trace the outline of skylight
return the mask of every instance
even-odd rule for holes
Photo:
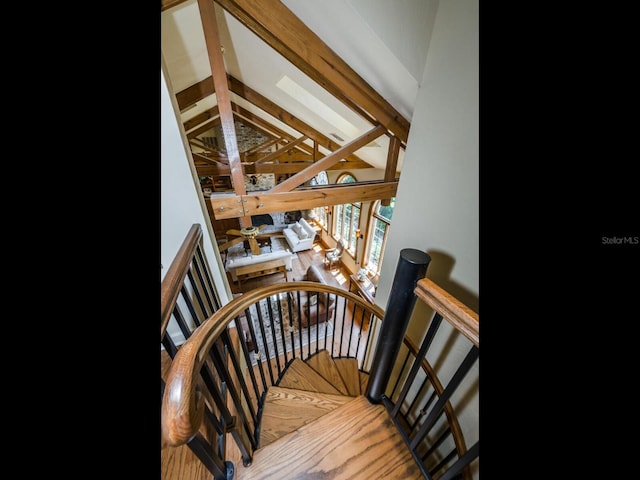
[[[333,110],[302,87],[289,78],[285,74],[276,84],[276,86],[306,107],[324,119],[329,123],[345,134],[345,136],[352,138],[356,138],[361,135],[361,131]]]

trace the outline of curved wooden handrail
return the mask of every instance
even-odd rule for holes
[[[162,281],[161,290],[161,342],[164,337],[172,312],[187,273],[190,268],[196,249],[203,237],[202,229],[200,224],[193,224]]]
[[[414,292],[416,296],[439,313],[455,328],[472,342],[475,346],[479,347],[479,315],[444,290],[428,278],[424,278],[418,281]]]
[[[459,458],[466,453],[467,449],[462,430],[458,422],[457,417],[450,402],[448,400],[443,407],[447,418],[447,422],[451,430],[452,437],[458,453]],[[424,357],[421,361],[421,367],[426,373],[432,384],[434,389],[439,397],[444,393],[444,388],[437,375],[428,361]],[[409,337],[405,336],[403,342],[407,347],[412,355],[416,357],[420,349],[413,343]],[[464,478],[467,479],[469,473],[468,469],[465,469]]]
[[[284,292],[298,291],[325,292],[350,300],[365,311],[383,319],[384,311],[379,307],[366,301],[356,294],[334,286],[308,281],[298,281],[270,285],[251,290],[241,296],[234,299],[214,313],[194,331],[177,352],[168,371],[161,412],[162,436],[162,446],[178,446],[187,442],[197,433],[203,419],[204,400],[196,380],[210,350],[232,320],[241,315],[252,305],[267,297]]]

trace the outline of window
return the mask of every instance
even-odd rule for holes
[[[348,204],[338,205],[335,208],[335,229],[334,237],[338,240],[343,240],[346,249],[351,255],[355,256],[356,250],[356,236],[355,231],[359,226],[361,206],[361,201]],[[337,183],[353,183],[357,181],[351,174],[345,174],[338,179]]]
[[[372,211],[373,222],[372,223],[373,228],[370,242],[369,257],[366,265],[369,270],[379,274],[381,265],[389,227],[395,204],[395,196],[390,201],[390,206],[382,206],[379,200],[375,202]]]
[[[315,213],[315,220],[320,226],[326,230],[328,230],[328,216],[325,210],[326,207],[317,207],[311,210]],[[310,185],[328,185],[328,178],[326,172],[322,171],[310,180]]]

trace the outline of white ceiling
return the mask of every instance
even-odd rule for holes
[[[437,0],[325,0],[311,2],[307,0],[283,0],[281,1],[410,122],[422,72],[424,67]],[[332,96],[256,36],[233,17],[216,4],[216,13],[227,72],[268,99],[325,135],[337,134],[345,140],[335,142],[343,145],[371,129],[372,125]],[[191,0],[161,13],[161,42],[163,59],[172,89],[176,93],[210,76],[211,72],[197,1]],[[277,83],[285,76],[309,92],[355,127],[356,131],[343,131],[320,115],[317,108],[310,108],[278,88]],[[355,154],[378,168],[384,169],[387,155],[388,137],[382,136],[373,143],[379,146],[363,147]],[[232,101],[296,137],[301,134],[231,92]],[[216,105],[214,94],[181,114],[184,121]],[[397,169],[402,165],[403,151],[401,151]]]

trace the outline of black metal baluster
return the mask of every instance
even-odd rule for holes
[[[398,375],[397,376],[395,383],[389,396],[390,398],[394,398],[395,393],[400,381],[403,377],[403,374],[406,367],[408,361],[411,356],[411,352],[412,351],[408,350],[404,359],[402,366]]]
[[[413,365],[402,389],[395,407],[391,414],[392,416],[396,415],[400,407],[400,405],[404,400],[421,366],[422,359],[424,359],[429,348],[443,320],[442,316],[437,312],[435,312],[429,327],[426,333]]]
[[[231,339],[228,330],[226,329],[222,332],[221,337],[227,349],[228,355],[230,359],[237,377],[238,381],[240,384],[241,391],[244,395],[247,401],[247,405],[249,409],[254,424],[257,423],[257,416],[252,404],[251,399],[242,369],[238,361],[237,353],[233,347]]]
[[[189,447],[205,466],[209,472],[213,474],[215,480],[226,480],[230,462],[223,462],[221,458],[216,455],[211,454],[212,450],[211,446],[201,434],[197,433],[191,440],[187,442]],[[231,464],[231,468],[233,471],[233,465]]]
[[[210,296],[208,295],[210,305],[213,312],[218,311],[221,307],[221,303],[217,293],[215,290],[213,281],[210,274],[209,270],[207,267],[208,263],[204,257],[204,254],[199,244],[196,250],[197,257],[201,265],[203,265],[202,271],[204,276],[203,283],[207,285],[211,293]]]
[[[413,410],[414,411],[418,409],[417,402],[421,398],[422,392],[425,386],[430,382],[428,377],[425,377],[421,383],[419,388],[406,410],[406,413],[402,413],[402,409],[400,409],[400,413],[404,415],[409,421],[409,416]],[[414,421],[410,427],[410,432],[415,426],[423,414],[421,411],[425,409],[419,409]]]
[[[280,298],[280,294],[276,294],[276,304],[277,308],[276,310],[278,314],[278,320],[280,324],[281,341],[283,348],[283,358],[284,358],[283,362],[286,367],[288,360],[288,355],[286,342],[285,327],[285,323],[282,311],[282,299]]]
[[[240,334],[240,344],[246,363],[248,367],[247,369],[254,391],[256,395],[256,399],[260,397],[260,393],[256,377],[254,370],[252,366],[251,356],[247,345],[245,335]],[[240,316],[235,317],[235,322],[237,326],[241,326]],[[242,332],[242,330],[239,331]],[[266,390],[266,384],[265,387]]]
[[[446,403],[462,381],[464,377],[470,369],[477,358],[479,354],[479,349],[474,345],[465,357],[463,361],[456,371],[433,408],[425,420],[417,434],[411,442],[410,446],[411,450],[415,450],[416,446],[424,437],[433,425],[442,411]]]
[[[478,457],[479,453],[479,442],[476,442],[472,447],[467,450],[464,455],[457,460],[438,480],[454,480],[455,477],[460,474],[465,467],[471,463],[474,459]]]
[[[183,283],[181,291],[185,302],[196,325],[197,328],[208,316],[207,309],[195,284],[194,285],[193,277],[190,269],[187,274],[193,289],[193,294],[201,310],[201,314],[196,311],[189,291],[186,287],[186,283]]]
[[[274,316],[272,305],[272,297],[270,296],[266,298],[267,314],[269,318],[269,323],[271,327],[271,338],[273,343],[274,351],[278,374],[278,378],[282,372],[282,368],[281,366],[279,348],[278,349],[276,330]]]
[[[221,356],[220,352],[217,348],[213,348],[210,351],[216,368],[225,384],[234,403],[236,412],[242,425],[244,428],[253,448],[257,449],[257,442],[250,427],[239,395],[234,385],[233,380],[226,366],[226,363]],[[242,437],[236,428],[231,428],[232,433],[237,432],[239,437]],[[250,458],[246,460],[243,457],[243,461],[250,461]]]
[[[345,324],[347,316],[347,312],[351,310],[348,307],[348,303],[354,303],[351,301],[345,301],[345,303],[343,309],[342,319],[341,323],[340,336],[339,347],[338,358],[342,358],[342,350],[344,339]]]
[[[270,359],[271,357],[266,336],[262,313],[261,309],[260,300],[253,305],[256,309],[258,318],[258,323],[263,341],[263,350],[260,354],[262,358],[266,351],[266,358],[267,368],[270,378],[272,384],[274,384],[274,377],[271,363]]]
[[[289,321],[289,335],[291,343],[292,356],[292,360],[296,358],[295,337],[294,333],[295,331],[295,324],[294,311],[292,308],[292,303],[293,298],[292,296],[292,292],[287,292],[286,301],[287,308]]]
[[[302,343],[303,345],[302,328],[302,311],[301,298],[301,294],[300,290],[296,290],[297,298],[297,313],[298,327],[299,349],[300,349],[299,353],[301,360],[304,360],[303,350]]]
[[[245,315],[254,347],[253,351],[254,353],[254,357],[256,360],[256,365],[258,366],[258,370],[260,374],[263,386],[263,391],[267,389],[266,376],[265,376],[263,364],[258,357],[261,353],[258,349],[257,337],[256,332],[254,326],[254,320],[249,307],[245,311]],[[252,362],[249,362],[249,365],[252,365]]]

